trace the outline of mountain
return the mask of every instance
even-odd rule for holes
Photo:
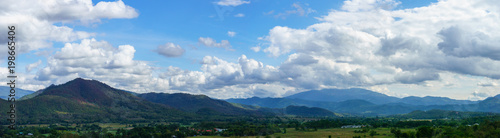
[[[402,103],[414,105],[439,105],[458,104],[472,104],[477,103],[477,102],[466,100],[458,100],[452,99],[445,97],[434,97],[430,96],[422,97],[410,96],[401,99],[398,101],[396,102]]]
[[[78,78],[64,84],[47,87],[41,94],[29,99],[20,101],[16,101],[18,120],[21,123],[42,123],[65,122],[139,122],[154,120],[160,120],[169,119],[167,120],[181,119],[184,117],[193,117],[193,115],[186,113],[165,105],[150,102],[124,91],[113,88],[105,84],[95,80],[86,80]]]
[[[336,116],[335,113],[332,112],[328,110],[322,108],[314,107],[298,106],[294,106],[292,105],[285,108],[285,113],[289,115],[294,115],[306,117],[324,117],[326,116],[331,117]]]
[[[314,90],[303,92],[285,97],[285,98],[290,99],[299,99],[312,101],[335,102],[340,102],[348,100],[364,100],[372,103],[379,104],[383,104],[395,102],[401,99],[398,98],[389,96],[379,93],[364,89],[354,88],[350,88],[352,89],[332,89]]]
[[[433,97],[429,96],[425,97],[411,97],[401,98],[393,97],[367,90],[359,89],[327,89],[325,90],[319,90],[308,91],[282,98],[262,98],[254,97],[246,99],[227,99],[226,101],[234,103],[273,108],[284,108],[291,105],[297,106],[318,107],[337,113],[347,113],[352,115],[367,116],[382,116],[409,113],[416,110],[420,110],[424,111],[436,109],[443,110],[461,111],[468,112],[485,112],[500,113],[500,95],[488,98],[482,101],[457,100],[444,97]],[[381,100],[388,99],[385,101]]]
[[[493,112],[500,113],[500,98],[497,98],[497,96],[493,97],[490,97],[484,100],[479,102],[477,105],[478,111],[487,112]]]
[[[14,99],[19,99],[24,96],[27,95],[34,93],[34,91],[26,90],[18,88],[15,88],[16,92],[14,97],[16,98]],[[10,96],[7,96],[10,94],[10,90],[11,88],[7,86],[0,86],[0,98],[2,99],[6,99]]]
[[[229,115],[257,115],[258,112],[251,110],[247,110],[243,108],[238,107],[228,102],[221,100],[213,99],[207,96],[203,95],[194,95],[183,93],[176,93],[172,94],[164,93],[148,93],[144,94],[138,94],[137,96],[149,101],[156,103],[167,105],[178,109],[183,111],[201,114]]]
[[[487,116],[500,115],[499,113],[476,112],[472,112],[452,111],[444,110],[432,109],[434,110],[424,111],[419,110],[413,111],[407,114],[395,115],[391,117],[393,117],[407,119],[438,119],[449,118],[453,118],[457,119],[474,117],[483,116]]]
[[[276,98],[267,98],[251,97],[253,98],[243,99],[227,99],[226,101],[233,103],[235,103],[247,105],[264,107],[271,108],[286,108],[286,107],[291,105],[304,106],[313,106],[318,107],[322,105],[320,104],[329,104],[326,102],[321,102],[311,101],[299,99]]]

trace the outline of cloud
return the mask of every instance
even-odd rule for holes
[[[9,3],[15,3],[15,5],[6,5],[0,6],[0,16],[3,20],[0,21],[1,26],[15,25],[19,28],[16,29],[17,33],[23,35],[17,35],[18,41],[16,42],[23,44],[23,45],[19,47],[18,52],[22,53],[45,48],[49,48],[52,46],[52,42],[71,42],[91,37],[96,34],[82,31],[76,31],[67,26],[61,25],[54,25],[57,23],[81,23],[86,24],[98,22],[102,19],[125,18],[134,18],[138,16],[136,10],[131,7],[124,4],[122,0],[111,2],[100,2],[94,5],[91,0],[44,1],[32,0],[8,0],[2,2]],[[5,46],[7,34],[1,33],[0,46]],[[1,55],[6,55],[5,49],[0,50]],[[1,32],[7,32],[7,27],[0,29]]]
[[[33,69],[38,68],[38,65],[39,67],[42,63],[41,59],[40,61],[39,59],[37,62],[30,64],[26,66],[26,72],[28,73],[32,71]]]
[[[228,36],[233,37],[237,34],[235,33],[237,32],[229,31],[227,33]]]
[[[390,10],[401,4],[401,2],[393,0],[347,0],[343,2],[345,3],[344,4],[341,9],[352,12],[361,11],[367,11],[381,9],[386,10]]]
[[[237,0],[221,0],[215,3],[218,5],[225,6],[238,6],[244,4],[249,4],[250,2],[251,1]]]
[[[144,80],[151,80],[152,67],[149,66],[147,62],[133,60],[135,49],[133,46],[127,45],[121,45],[117,47],[114,47],[106,41],[98,41],[94,39],[85,39],[78,43],[66,43],[63,48],[47,59],[47,64],[36,73],[35,79],[39,81],[65,82],[73,79],[77,77],[96,79],[105,82],[110,83],[110,85],[118,87],[125,87],[132,90],[147,86],[150,87]]]
[[[278,14],[274,15],[275,17],[276,18],[280,18],[285,19],[289,16],[295,14],[299,16],[307,16],[311,13],[317,12],[316,11],[312,9],[307,7],[303,7],[304,5],[303,5],[302,5],[298,2],[294,3],[290,6],[294,8],[294,10],[288,10],[284,12],[280,13],[276,13]],[[274,10],[267,13],[263,13],[267,15],[274,13]],[[306,6],[309,4],[306,4],[305,5]]]
[[[462,58],[467,57],[482,57],[489,58],[493,60],[500,60],[500,48],[498,45],[500,42],[495,36],[492,36],[481,31],[466,30],[456,26],[454,26],[441,30],[438,34],[442,37],[443,41],[438,44],[439,49],[444,53],[451,56],[462,57]],[[468,31],[473,31],[469,33]]]
[[[250,49],[255,52],[259,52],[261,49],[261,47],[259,46],[254,46],[256,47],[251,47]]]
[[[245,17],[245,14],[241,13],[237,13],[239,14],[234,15],[234,17]]]
[[[247,58],[244,54],[238,59],[239,63],[234,63],[228,62],[213,56],[205,56],[201,62],[201,71],[195,71],[183,70],[177,67],[169,67],[167,71],[158,76],[162,79],[168,80],[171,89],[194,92],[198,92],[209,91],[233,86],[248,85],[258,83],[265,83],[279,80],[279,75],[276,68],[271,66],[264,66],[263,63]]]
[[[494,82],[481,82],[477,84],[478,86],[487,87],[498,86],[498,84]]]
[[[209,37],[200,37],[198,40],[199,44],[200,44],[210,47],[224,48],[230,50],[231,50],[231,46],[232,47],[228,40],[222,40],[220,41],[222,42],[218,43],[213,39]]]
[[[499,7],[490,6],[489,1],[440,1],[427,7],[399,10],[391,10],[401,2],[386,0],[363,1],[354,0],[345,1],[341,11],[333,10],[327,15],[317,19],[321,22],[309,26],[304,29],[297,29],[278,25],[269,31],[269,35],[263,39],[270,43],[263,47],[263,51],[274,57],[288,56],[287,60],[279,66],[280,72],[294,82],[281,81],[290,86],[311,89],[334,87],[357,87],[362,86],[366,87],[389,84],[411,84],[424,85],[429,81],[441,81],[440,73],[450,72],[462,75],[468,75],[500,79],[500,74],[495,68],[500,68],[499,49],[494,45],[499,43],[500,35],[492,32],[500,31],[494,24],[500,21],[492,11],[499,11]],[[307,66],[303,66],[305,59],[312,59],[302,55],[309,55],[318,62],[311,63]]]
[[[185,53],[185,49],[184,49],[178,45],[176,45],[173,43],[167,43],[163,45],[159,45],[156,50],[153,51],[157,53],[166,57],[177,57],[181,56]]]

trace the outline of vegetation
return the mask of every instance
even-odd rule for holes
[[[334,113],[329,109],[301,106],[289,106],[285,108],[266,108],[247,105],[234,104],[200,95],[178,94],[133,94],[129,92],[112,88],[105,84],[94,80],[76,79],[67,83],[59,85],[53,85],[41,91],[31,98],[16,102],[17,122],[18,126],[17,130],[11,130],[6,127],[6,119],[0,120],[0,137],[16,137],[24,135],[31,135],[37,137],[179,137],[201,136],[220,137],[333,137],[448,137],[500,137],[500,115],[496,113],[474,112],[462,112],[442,110],[414,111],[407,114],[379,117],[369,112],[363,113],[373,115],[366,117]],[[396,104],[390,105],[376,105],[367,101],[354,99],[336,103],[337,110],[355,108],[372,111],[378,111],[390,112],[407,107]],[[500,99],[496,96],[467,106],[471,107],[480,105],[478,109],[497,110],[500,106]],[[6,109],[10,105],[7,101],[0,99],[0,109]],[[331,103],[326,101],[324,102],[309,102],[309,104],[323,105]],[[5,114],[0,114],[0,118],[6,118]],[[298,102],[308,102],[304,100],[294,100]],[[449,105],[443,105],[439,107],[448,108]],[[422,104],[417,107],[426,107]],[[295,101],[285,100],[290,103]],[[363,90],[357,90],[363,92],[368,92]]]
[[[205,121],[192,124],[184,125],[180,123],[150,123],[128,124],[69,124],[65,123],[45,125],[22,125],[16,130],[11,130],[4,126],[0,126],[0,137],[13,137],[19,135],[32,135],[36,137],[154,137],[170,137],[174,136],[179,137],[202,136],[215,136],[219,137],[236,136],[258,136],[281,137],[326,137],[330,136],[337,137],[398,137],[402,138],[421,137],[500,137],[500,116],[487,116],[483,117],[476,117],[464,119],[449,119],[433,120],[429,121],[425,120],[409,120],[394,118],[297,118],[278,117],[257,119],[253,118],[245,118],[222,121]],[[342,128],[349,125],[356,128]],[[476,121],[480,123],[471,123]]]

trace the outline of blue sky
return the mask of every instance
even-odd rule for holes
[[[77,77],[100,80],[114,87],[139,92],[183,92],[208,95],[215,98],[280,97],[312,89],[343,88],[364,88],[394,96],[442,96],[460,99],[478,100],[498,94],[500,73],[495,70],[500,66],[500,48],[496,44],[500,37],[497,33],[499,16],[497,3],[486,0],[475,1],[457,0],[429,1],[423,0],[402,0],[290,1],[241,0],[185,1],[99,1],[81,0],[41,2],[30,0],[25,0],[13,7],[4,7],[0,16],[10,20],[0,21],[1,25],[17,25],[19,29],[19,42],[24,46],[18,59],[18,71],[21,77],[21,88],[33,90],[41,89],[51,84],[61,84]]]

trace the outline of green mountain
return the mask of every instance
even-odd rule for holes
[[[27,95],[34,93],[34,91],[26,90],[18,88],[15,88],[16,92],[14,97],[16,98],[14,99],[19,99],[24,96]],[[8,96],[9,98],[10,90],[11,88],[7,86],[0,86],[0,98],[3,99],[7,100]]]
[[[291,105],[285,108],[285,113],[289,115],[294,115],[306,117],[334,117],[338,116],[334,113],[328,110],[321,108],[315,107],[297,106],[295,106]]]
[[[194,95],[182,93],[176,93],[172,94],[164,93],[147,93],[145,94],[138,94],[137,96],[149,101],[156,103],[167,105],[178,109],[183,111],[200,114],[201,115],[261,115],[262,113],[255,110],[248,110],[234,105],[228,102],[221,100],[213,99],[207,96],[203,95]]]
[[[499,113],[478,112],[470,112],[454,111],[442,110],[435,109],[431,110],[425,111],[418,110],[408,113],[409,114],[393,115],[392,117],[407,119],[441,119],[446,118],[450,119],[452,118],[457,119],[474,117],[483,116],[487,116],[500,115]]]
[[[18,122],[23,123],[42,123],[65,122],[142,122],[154,120],[179,120],[185,117],[193,117],[193,115],[186,113],[165,105],[153,103],[140,98],[122,90],[115,89],[105,84],[95,80],[86,80],[78,78],[64,84],[51,86],[47,88],[40,94],[30,99],[19,101],[16,102]],[[2,109],[8,109],[7,103],[1,103]],[[7,121],[0,120],[3,125]]]

